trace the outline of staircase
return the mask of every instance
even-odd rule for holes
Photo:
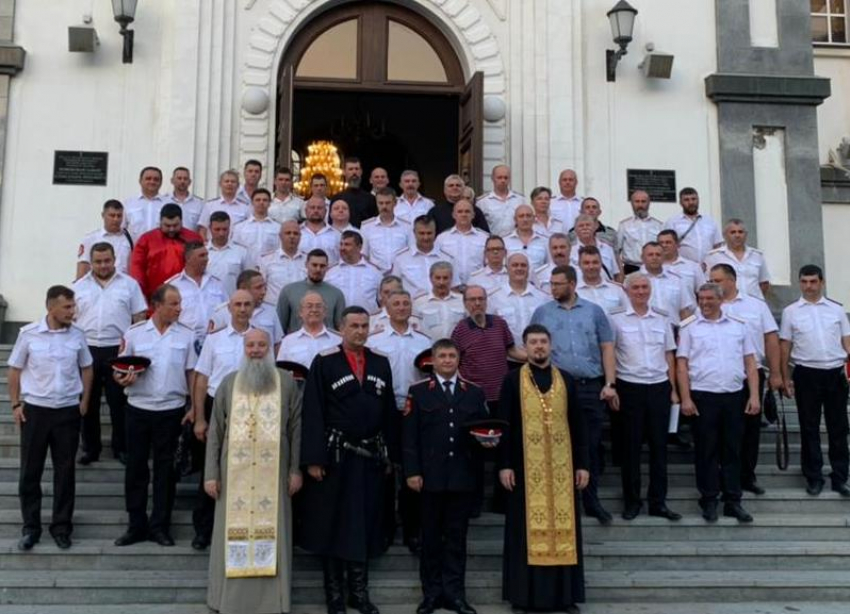
[[[798,464],[781,473],[774,467],[773,432],[763,432],[759,481],[768,491],[761,497],[745,494],[744,506],[755,516],[755,523],[743,526],[726,517],[713,526],[703,522],[696,501],[691,454],[670,449],[669,507],[685,515],[676,523],[643,515],[630,522],[621,520],[619,472],[611,465],[601,480],[600,497],[615,517],[613,526],[601,527],[592,519],[585,519],[583,529],[588,603],[583,612],[719,614],[792,611],[816,614],[846,612],[850,596],[850,502],[827,489],[819,498],[807,497]],[[74,544],[69,551],[59,551],[46,532],[32,552],[20,553],[15,547],[20,534],[20,514],[17,493],[19,438],[9,407],[6,373],[9,345],[0,348],[0,614],[76,614],[88,613],[206,614],[207,555],[191,550],[191,509],[196,483],[179,483],[173,531],[178,546],[167,549],[148,543],[118,549],[111,542],[124,531],[123,466],[110,458],[108,410],[104,419],[104,459],[90,467],[78,467]],[[472,523],[469,540],[468,597],[483,613],[510,612],[501,602],[502,516],[486,514]],[[393,546],[385,556],[373,562],[372,597],[387,613],[413,612],[420,595],[416,560],[403,546]],[[295,557],[294,598],[298,612],[324,612],[321,573],[315,558],[300,552]],[[794,407],[788,403],[792,463],[799,463],[799,432]],[[50,463],[45,473],[43,510],[49,515],[52,491]]]

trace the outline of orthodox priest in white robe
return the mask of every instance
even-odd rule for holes
[[[227,376],[217,390],[207,437],[205,472],[205,489],[216,501],[215,522],[210,554],[209,579],[207,602],[210,608],[223,614],[277,614],[291,611],[292,541],[292,514],[291,497],[301,488],[302,478],[299,468],[301,422],[301,395],[291,375],[275,367],[268,335],[262,330],[251,330],[244,336],[245,355],[238,371]]]

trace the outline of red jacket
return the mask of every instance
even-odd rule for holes
[[[202,238],[198,233],[184,228],[176,238],[169,238],[158,228],[143,234],[136,243],[132,253],[130,265],[130,275],[138,281],[145,296],[149,301],[153,292],[161,285],[184,268],[184,245],[188,242],[203,242]]]

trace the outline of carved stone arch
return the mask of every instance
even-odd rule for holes
[[[240,100],[247,90],[259,90],[266,94],[270,103],[262,113],[253,115],[240,108],[238,127],[238,146],[240,167],[247,160],[253,158],[260,159],[269,167],[274,164],[275,134],[275,107],[271,102],[276,99],[278,84],[278,68],[289,43],[305,23],[318,13],[342,3],[334,0],[272,0],[263,15],[257,18],[248,38],[241,74]],[[479,71],[484,74],[484,95],[506,98],[507,89],[504,60],[497,40],[480,11],[468,0],[404,0],[396,2],[427,17],[452,41],[467,78]],[[484,138],[485,143],[484,164],[485,169],[506,160],[506,128],[504,120],[494,123],[485,123]]]

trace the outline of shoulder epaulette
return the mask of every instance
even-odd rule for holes
[[[384,331],[384,327],[380,326],[379,326],[374,329],[374,330],[370,332],[368,336],[370,337],[378,334]]]
[[[140,321],[135,323],[130,326],[129,328],[132,329],[142,326],[146,324],[148,320],[142,320]]]
[[[341,350],[339,346],[333,346],[331,347],[321,351],[320,354],[322,356],[329,356],[337,353]]]
[[[665,310],[658,308],[654,306],[650,306],[650,310],[664,317],[669,317],[669,313]]]
[[[264,258],[272,256],[276,253],[277,249],[267,251],[261,254],[259,257]]]
[[[546,269],[549,267],[549,264],[545,264],[538,267],[538,268],[534,270],[535,273],[544,271]]]
[[[828,297],[825,297],[827,301],[831,302],[839,306],[843,306],[843,304],[842,303]]]
[[[751,251],[759,254],[763,254],[764,253],[763,250],[760,249],[755,247],[750,247],[750,249]]]
[[[40,322],[33,322],[24,326],[20,329],[20,332],[27,332],[34,329],[38,327],[39,323]]]
[[[165,283],[171,283],[181,275],[182,271],[171,277],[172,278],[167,279]]]
[[[626,311],[626,309],[622,307],[619,307],[614,309],[609,312],[609,315],[615,315],[619,314],[627,312]]]
[[[362,221],[361,223],[361,227],[366,225],[375,223],[380,218],[376,216],[377,217],[372,217]]]
[[[368,348],[370,352],[376,355],[388,358],[388,355],[384,352],[381,351],[374,348]]]
[[[174,323],[186,330],[194,334],[194,330],[192,328],[181,322],[178,321]]]
[[[225,325],[218,328],[213,329],[208,332],[209,335],[212,335],[226,329],[228,327]],[[210,321],[211,326],[213,323],[214,325],[213,321]]]
[[[408,252],[412,251],[410,247],[406,247],[399,250],[394,254],[397,256],[399,256],[407,252]]]
[[[697,320],[697,316],[696,315],[692,315],[680,322],[679,327],[680,325],[680,329],[685,327],[691,324]]]
[[[634,216],[630,216],[621,220],[618,224],[623,224],[630,221],[634,219]]]
[[[430,337],[421,331],[416,328],[416,324],[412,322],[409,322],[409,327],[411,331],[412,332],[420,335],[426,338],[426,339],[430,339]]]
[[[427,383],[429,382],[431,378],[427,377],[422,379],[412,382],[410,386],[412,387],[415,386]]]
[[[421,298],[426,297],[430,294],[429,293],[428,291],[423,291],[415,296],[413,299],[415,301]]]
[[[738,316],[726,313],[725,315],[731,320],[732,320],[745,325],[747,324],[746,320]]]
[[[722,247],[712,248],[712,249],[708,251],[707,255],[717,254],[722,252],[724,248],[724,246],[720,246]]]
[[[613,286],[623,288],[623,284],[613,280],[605,280],[605,282]]]

